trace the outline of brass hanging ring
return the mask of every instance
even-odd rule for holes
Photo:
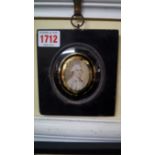
[[[78,16],[77,15],[73,15],[71,18],[71,24],[78,29],[82,26],[83,26],[83,25],[85,21],[83,16],[82,15]],[[76,20],[76,24],[75,22]]]

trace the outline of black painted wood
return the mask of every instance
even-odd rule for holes
[[[61,46],[58,48],[45,47],[47,48],[39,47],[37,48],[38,68],[39,90],[39,97],[40,113],[44,115],[59,115],[82,116],[113,116],[115,111],[116,86],[117,66],[118,44],[118,30],[58,30],[61,34]],[[106,75],[106,80],[103,92],[96,98],[89,103],[91,104],[84,104],[78,107],[74,105],[66,104],[56,96],[54,91],[52,90],[49,77],[49,72],[50,64],[53,58],[57,53],[60,49],[67,45],[75,42],[79,42],[87,44],[91,46],[97,50],[103,60],[105,65]],[[42,30],[37,30],[40,31]]]

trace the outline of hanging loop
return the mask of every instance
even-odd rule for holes
[[[78,29],[83,25],[85,21],[83,16],[81,12],[81,4],[82,0],[74,0],[74,14],[71,18],[71,24]]]
[[[84,18],[81,14],[81,16],[77,16],[73,15],[71,18],[71,24],[75,27],[79,29],[84,23],[85,21],[84,22]]]

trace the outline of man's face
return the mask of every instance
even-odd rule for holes
[[[81,77],[82,73],[82,69],[76,69],[74,72],[74,76],[79,77],[77,78]]]

